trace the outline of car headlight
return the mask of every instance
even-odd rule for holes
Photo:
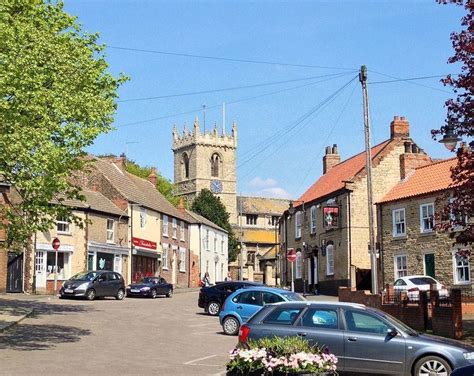
[[[150,290],[150,287],[144,287],[140,290],[146,291]]]
[[[88,282],[84,282],[86,283],[83,283],[76,287],[77,290],[83,290],[87,289],[88,285]]]
[[[467,360],[474,360],[474,352],[466,352],[468,353],[463,353],[464,358]]]

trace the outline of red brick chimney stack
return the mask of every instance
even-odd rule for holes
[[[178,208],[178,210],[182,213],[186,212],[185,211],[184,199],[181,197],[179,201]]]
[[[325,174],[333,167],[339,163],[340,163],[341,159],[337,149],[337,144],[333,144],[333,146],[327,146],[325,150],[325,155],[323,158],[323,174]]]
[[[156,168],[152,167],[151,171],[148,177],[148,179],[156,188],[157,181],[157,177],[158,177],[157,173]]]
[[[408,138],[409,136],[409,123],[404,116],[394,116],[394,120],[391,122],[390,127],[391,139],[398,138]]]

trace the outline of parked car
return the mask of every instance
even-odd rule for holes
[[[265,305],[287,301],[304,301],[305,299],[297,293],[277,288],[263,287],[251,287],[238,290],[229,296],[226,300],[219,315],[220,324],[222,325],[224,333],[228,335],[236,335],[241,325]]]
[[[165,278],[159,277],[145,277],[141,282],[133,284],[127,285],[127,296],[136,296],[156,298],[159,295],[164,295],[167,297],[171,297],[173,293],[173,285],[166,282]]]
[[[219,282],[213,286],[202,287],[199,294],[198,305],[199,307],[204,309],[206,313],[212,316],[217,316],[221,310],[221,306],[229,295],[237,290],[247,286],[263,286],[262,284],[254,282],[246,281],[229,281],[225,282]]]
[[[394,291],[407,291],[408,298],[412,300],[419,300],[419,291],[429,291],[431,286],[432,285],[436,285],[436,288],[439,292],[440,297],[448,297],[448,291],[445,285],[433,278],[429,276],[421,275],[413,275],[399,278],[394,282]]]
[[[62,298],[67,297],[84,297],[89,300],[93,300],[97,297],[114,297],[118,300],[122,300],[125,295],[125,284],[122,275],[116,272],[108,271],[89,271],[77,274],[68,280],[64,282],[60,290],[60,295]]]
[[[463,342],[430,335],[420,334],[395,318],[377,309],[354,303],[314,302],[286,302],[265,306],[240,327],[239,342],[244,343],[249,340],[272,336],[303,336],[313,345],[324,345],[332,353],[338,357],[338,371],[371,374],[393,374],[411,376],[449,375],[453,369],[474,363],[474,347]]]

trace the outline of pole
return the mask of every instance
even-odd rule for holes
[[[362,86],[363,98],[365,144],[366,154],[367,189],[368,209],[369,231],[369,249],[371,260],[371,270],[372,294],[378,294],[377,262],[375,245],[374,230],[373,198],[372,173],[371,137],[368,94],[367,83],[367,69],[365,65],[363,65],[359,74],[359,80]]]
[[[240,280],[243,280],[243,251],[242,232],[242,195],[240,195],[239,215],[240,219],[240,228],[239,232],[240,244],[240,259],[239,266],[240,266],[239,270],[240,276]]]
[[[54,292],[56,295],[57,291],[57,283],[58,267],[57,268],[58,262],[58,249],[55,249],[55,269],[54,286]]]
[[[294,292],[294,263],[296,262],[291,262],[291,291]]]

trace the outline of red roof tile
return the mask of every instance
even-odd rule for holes
[[[414,172],[391,189],[379,203],[387,202],[429,193],[444,190],[452,187],[451,168],[457,164],[457,157],[445,160],[436,162],[432,164],[417,168]]]
[[[320,177],[297,201],[309,202],[328,195],[345,187],[345,182],[351,180],[361,171],[365,170],[366,154],[364,151],[334,166],[325,174]],[[374,160],[390,142],[392,140],[387,140],[371,148],[372,150],[372,160]]]

